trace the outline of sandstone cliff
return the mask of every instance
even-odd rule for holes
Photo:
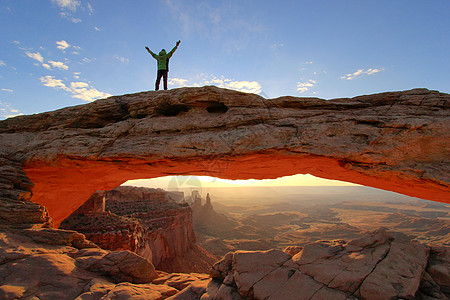
[[[75,230],[85,234],[87,238],[104,249],[111,250],[130,250],[146,258],[153,263],[156,269],[168,272],[208,272],[211,266],[218,258],[196,244],[196,238],[193,228],[192,211],[188,205],[175,203],[171,198],[180,198],[177,193],[167,192],[161,189],[142,188],[127,186],[122,186],[109,191],[98,191],[80,208],[61,224],[61,228]],[[95,210],[95,207],[102,207],[99,203],[103,201],[103,210]]]
[[[211,175],[229,179],[270,178],[301,173],[309,173],[320,177],[343,180],[381,188],[436,201],[449,202],[449,105],[450,95],[424,89],[368,95],[347,99],[324,100],[313,98],[282,97],[275,99],[265,99],[255,95],[211,87],[196,88],[182,88],[169,91],[149,92],[111,97],[83,105],[30,116],[21,116],[0,122],[0,157],[10,173],[23,177],[18,183],[8,177],[2,179],[2,194],[15,198],[22,197],[45,206],[57,226],[97,190],[110,190],[127,180],[177,174]],[[13,202],[25,209],[37,210],[35,220],[43,216],[39,208],[32,208]]]

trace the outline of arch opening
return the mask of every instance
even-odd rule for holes
[[[189,207],[192,212],[193,225],[188,225],[190,239],[220,258],[231,250],[257,250],[282,249],[291,245],[304,245],[318,240],[339,239],[347,240],[357,238],[367,231],[372,231],[382,227],[390,231],[412,236],[421,242],[430,243],[449,244],[448,231],[450,227],[450,205],[443,204],[382,190],[335,180],[327,180],[308,175],[297,174],[273,179],[230,180],[207,176],[184,175],[180,176],[167,176],[150,179],[131,180],[106,193],[116,194],[106,206],[107,216],[111,220],[129,224],[130,220],[120,219],[129,216],[141,216],[147,225],[171,218],[171,207],[181,212]],[[146,235],[153,245],[153,257],[155,265],[163,265],[160,258],[166,255],[158,249],[166,238],[155,239],[155,235],[170,235],[173,228],[166,228],[167,232]],[[92,210],[102,205],[92,205],[87,209]],[[139,253],[145,255],[145,250],[135,249]],[[118,214],[113,219],[109,213]],[[79,231],[77,227],[67,228]]]

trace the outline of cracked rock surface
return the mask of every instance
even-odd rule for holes
[[[438,266],[443,272],[436,271],[432,280],[429,276],[438,260],[442,261],[448,258],[448,247],[432,250],[440,255],[429,262],[430,248],[400,235],[392,235],[384,229],[379,229],[361,238],[347,242],[341,240],[331,241],[321,241],[307,245],[299,252],[293,256],[285,252],[277,250],[258,252],[238,251],[227,255],[213,266],[211,273],[213,279],[209,284],[206,292],[201,299],[400,299],[446,299],[449,277],[445,274],[450,266],[447,260]],[[434,280],[442,282],[434,286],[435,298],[428,298],[420,291],[421,281]]]
[[[210,274],[185,273],[167,273],[155,270],[149,261],[129,251],[107,251],[88,243],[79,243],[83,236],[75,232],[51,229],[27,229],[0,232],[0,299],[72,299],[92,300],[103,299],[174,299],[178,300],[249,299],[293,300],[304,299],[449,299],[450,246],[431,247],[423,245],[399,235],[380,229],[353,241],[321,241],[307,245],[294,255],[279,250],[230,252],[214,265]],[[52,244],[52,237],[60,236]]]

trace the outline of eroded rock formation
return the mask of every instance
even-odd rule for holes
[[[182,272],[186,273],[197,272],[207,273],[212,265],[217,261],[216,257],[196,244],[196,238],[193,228],[192,210],[188,205],[175,202],[174,198],[180,199],[180,193],[148,188],[127,186],[121,186],[110,191],[98,191],[91,196],[89,200],[61,224],[60,228],[75,230],[84,234],[90,240],[98,245],[103,249],[114,250],[130,250],[146,258],[153,263],[157,270],[169,272]],[[104,208],[99,211],[98,207]]]
[[[447,299],[450,295],[450,247],[429,247],[381,229],[351,241],[321,241],[301,247],[290,247],[286,250],[254,251],[242,251],[230,252],[212,268],[211,275],[194,273],[188,274],[157,272],[149,261],[129,251],[107,251],[98,248],[76,232],[57,229],[20,230],[0,232],[0,299],[7,299],[131,299],[202,299],[283,299],[287,300],[312,299]]]
[[[212,87],[196,88],[182,88],[169,91],[149,92],[112,97],[87,104],[29,116],[21,116],[0,122],[0,157],[13,173],[23,177],[22,182],[13,182],[8,178],[2,178],[2,194],[30,199],[46,207],[56,226],[86,201],[95,190],[110,190],[127,180],[177,174],[210,175],[228,179],[270,178],[301,173],[309,173],[320,177],[348,181],[399,192],[431,200],[449,202],[449,106],[450,95],[424,89],[377,94],[346,99],[325,100],[313,98],[283,97],[269,100],[255,95]]]
[[[449,263],[443,264],[439,275],[432,275],[435,262],[448,260],[449,256],[442,250],[431,250],[440,254],[439,259],[435,257],[429,260],[430,248],[417,242],[387,233],[383,228],[358,239],[347,242],[341,240],[316,242],[299,249],[292,247],[283,252],[279,250],[259,251],[242,251],[230,252],[212,268],[212,278],[202,299],[226,299],[227,295],[234,295],[234,299],[392,299],[446,299],[444,293],[448,293]],[[448,278],[445,284],[438,283],[442,277]]]

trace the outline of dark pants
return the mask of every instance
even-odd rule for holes
[[[158,70],[157,75],[157,77],[155,85],[155,90],[157,91],[159,90],[160,80],[161,82],[161,77],[163,77],[164,86],[164,90],[167,90],[168,72],[168,70]]]

